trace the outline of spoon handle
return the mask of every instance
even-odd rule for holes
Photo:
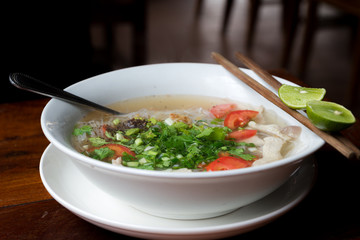
[[[62,100],[72,103],[75,103],[108,113],[116,115],[120,115],[121,113],[112,109],[105,107],[70,93],[63,90],[57,88],[46,83],[24,74],[20,73],[10,73],[9,78],[10,82],[16,87],[20,89],[25,90],[46,96]]]

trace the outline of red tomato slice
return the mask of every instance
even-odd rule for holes
[[[244,127],[251,119],[255,118],[258,114],[258,112],[257,111],[249,110],[237,110],[239,111],[234,111],[229,113],[226,117],[224,121],[224,126],[228,127],[233,130],[238,128],[239,127]]]
[[[227,156],[225,157],[221,157],[215,160],[206,166],[205,169],[208,171],[218,171],[236,169],[250,167],[252,163],[252,161],[247,161],[241,158]]]
[[[219,105],[213,106],[210,110],[210,111],[216,118],[220,119],[225,117],[230,111],[236,107],[236,105],[234,104],[221,104]]]
[[[229,133],[227,136],[228,139],[234,139],[235,141],[239,141],[255,136],[257,132],[257,130],[249,129],[241,129],[243,130],[239,130]]]
[[[97,149],[107,147],[115,152],[114,155],[115,159],[116,157],[120,157],[122,156],[124,152],[128,153],[129,155],[136,156],[136,154],[128,148],[119,144],[106,144],[104,145],[100,147],[98,147],[93,149]]]

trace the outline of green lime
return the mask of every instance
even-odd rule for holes
[[[324,88],[312,88],[300,87],[283,84],[279,89],[278,91],[280,99],[284,102],[284,104],[293,109],[304,109],[306,108],[306,104],[308,101],[315,100],[322,100],[325,95],[326,91]]]
[[[347,109],[341,105],[331,102],[313,100],[308,102],[306,109],[308,117],[313,124],[318,128],[325,131],[339,131],[344,129],[352,125],[356,120],[353,114]]]

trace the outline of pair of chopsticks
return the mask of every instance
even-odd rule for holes
[[[346,138],[340,135],[334,136],[330,134],[319,129],[312,124],[308,118],[307,118],[299,112],[288,107],[282,102],[278,96],[248,75],[236,66],[231,62],[218,53],[212,52],[212,57],[221,65],[235,76],[241,80],[260,94],[267,99],[296,119],[320,137],[326,142],[337,150],[342,154],[348,159],[355,158],[360,159],[360,150]],[[253,71],[260,77],[277,91],[282,84],[274,78],[274,77],[251,60],[243,55],[237,52],[235,55],[243,64]]]

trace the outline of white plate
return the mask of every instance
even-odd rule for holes
[[[43,154],[40,164],[40,173],[43,183],[47,190],[55,200],[75,214],[89,222],[106,229],[119,233],[135,237],[150,239],[182,239],[186,238],[197,239],[214,239],[227,237],[247,232],[260,227],[272,221],[292,208],[304,198],[312,187],[316,170],[312,159],[308,158],[293,176],[282,186],[274,192],[262,199],[256,202],[241,208],[229,214],[214,218],[199,220],[172,220],[163,218],[155,217],[139,211],[131,207],[107,194],[86,179],[66,155],[50,144]]]

